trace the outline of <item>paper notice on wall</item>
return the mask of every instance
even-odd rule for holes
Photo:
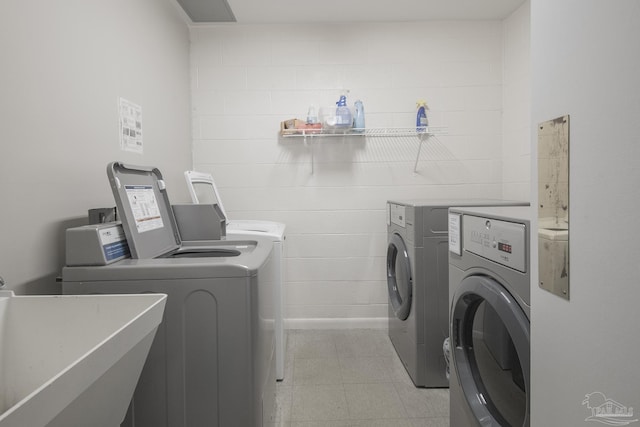
[[[152,186],[142,185],[131,185],[125,187],[126,192],[132,211],[138,233],[149,231],[163,227],[163,223],[158,203]]]
[[[121,150],[135,152],[141,154],[143,153],[142,115],[140,106],[123,98],[119,98],[119,118],[120,144]]]

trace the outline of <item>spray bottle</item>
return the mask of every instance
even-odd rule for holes
[[[428,132],[428,120],[426,112],[428,108],[425,100],[417,100],[416,130],[420,133]]]
[[[352,119],[352,115],[350,110],[346,102],[346,95],[341,95],[338,102],[336,102],[337,107],[336,114],[336,127],[345,128],[349,128],[353,125]]]

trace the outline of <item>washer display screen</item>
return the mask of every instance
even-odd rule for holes
[[[498,250],[501,251],[511,254],[512,252],[512,247],[510,244],[499,242],[498,245]]]

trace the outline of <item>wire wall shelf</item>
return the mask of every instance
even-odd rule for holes
[[[342,130],[308,129],[288,129],[280,132],[281,138],[293,138],[302,139],[305,145],[311,146],[311,165],[313,174],[314,154],[314,144],[322,141],[335,140],[351,141],[352,139],[371,138],[381,142],[388,141],[392,143],[395,141],[414,141],[418,143],[414,166],[414,173],[417,169],[424,143],[430,143],[431,139],[439,145],[443,145],[437,137],[448,134],[448,127],[438,126],[430,126],[424,130],[418,130],[414,127],[408,128],[367,128],[363,129],[355,128],[351,128]]]
[[[333,129],[329,130],[323,129],[289,129],[285,130],[280,133],[283,138],[300,138],[304,139],[311,138],[331,138],[351,136],[358,137],[412,137],[425,138],[429,136],[442,135],[448,134],[448,127],[436,126],[430,126],[423,130],[418,131],[415,127],[407,128],[363,128]]]

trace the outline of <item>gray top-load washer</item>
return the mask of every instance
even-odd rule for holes
[[[157,169],[111,163],[107,169],[132,257],[101,266],[65,266],[62,273],[64,294],[135,293],[160,292],[168,295],[164,319],[158,330],[123,426],[140,427],[168,427],[194,425],[221,426],[262,426],[273,422],[275,402],[275,382],[273,288],[273,244],[269,239],[253,238],[244,240],[200,242],[196,245],[183,245],[179,238],[161,174]]]

